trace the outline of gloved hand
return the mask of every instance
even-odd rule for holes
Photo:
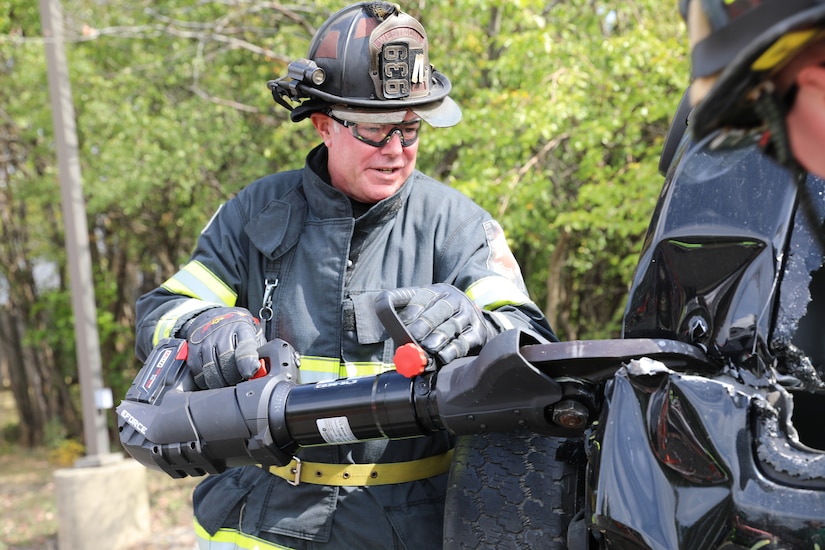
[[[235,385],[254,376],[261,367],[257,350],[264,344],[263,333],[256,319],[246,309],[234,307],[219,307],[204,311],[195,317],[187,331],[187,336],[189,352],[187,362],[199,387],[206,388],[217,388]]]
[[[438,283],[415,289],[412,297],[407,305],[398,312],[398,317],[406,327],[408,332],[429,354],[437,357],[443,365],[456,359],[477,352],[496,332],[484,318],[480,309],[464,292],[449,284]]]

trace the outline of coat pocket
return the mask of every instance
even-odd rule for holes
[[[376,313],[375,306],[375,300],[382,290],[375,290],[373,291],[360,291],[351,293],[351,298],[353,303],[355,320],[358,342],[363,345],[375,344],[386,340],[390,338],[388,331],[381,322]]]
[[[200,524],[210,535],[214,535],[221,527],[237,528],[238,517],[228,521],[229,515],[249,492],[250,488],[240,485],[239,480],[240,472],[237,468],[218,475],[212,475],[208,477],[196,487],[193,493],[193,504],[194,514]]]

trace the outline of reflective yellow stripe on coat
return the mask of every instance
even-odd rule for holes
[[[523,292],[520,288],[509,279],[501,276],[490,276],[477,280],[466,290],[466,294],[480,307],[485,310],[492,311],[506,305],[520,306],[531,302],[529,296]]]
[[[204,309],[217,304],[195,299],[190,299],[180,303],[180,304],[167,312],[160,318],[155,328],[153,339],[153,345],[156,345],[161,339],[172,337],[174,329],[179,319],[196,311]]]
[[[198,261],[192,261],[161,285],[165,290],[191,299],[166,312],[157,323],[153,337],[153,344],[157,344],[161,339],[173,336],[173,331],[179,319],[190,314],[195,311],[211,306],[220,305],[232,307],[237,303],[237,294],[219,278]]]
[[[395,369],[395,365],[378,362],[343,362],[336,358],[313,356],[301,356],[300,377],[301,383],[309,383],[335,380],[343,378],[370,376]]]
[[[529,296],[508,278],[501,276],[489,276],[476,281],[466,290],[466,294],[481,308],[491,313],[504,329],[511,329],[515,327],[505,314],[497,314],[495,310],[504,306],[510,305],[518,307],[531,302]]]
[[[245,534],[241,532],[226,528],[219,529],[214,536],[209,534],[195,518],[194,523],[194,528],[198,541],[198,548],[201,550],[292,550],[291,548],[266,541],[250,535]]]
[[[231,307],[237,303],[237,294],[219,278],[198,261],[191,261],[173,276],[161,285],[162,288],[174,293],[209,302],[219,303]]]

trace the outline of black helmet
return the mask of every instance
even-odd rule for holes
[[[761,96],[774,94],[771,78],[790,60],[807,45],[825,37],[825,0],[680,0],[680,11],[687,24],[691,53],[692,74],[691,103],[695,107],[690,119],[693,133],[698,140],[717,129],[727,127],[746,131],[761,128],[773,117],[775,124],[780,124],[782,112],[769,117],[758,103]],[[786,107],[780,97],[768,110],[776,111]]]
[[[307,59],[299,59],[289,64],[287,76],[267,82],[276,102],[292,111],[291,118],[297,122],[317,111],[332,111],[338,117],[356,122],[400,122],[409,109],[432,126],[443,127],[455,125],[461,118],[461,110],[448,95],[452,86],[448,78],[434,69],[429,63],[427,35],[423,27],[416,19],[401,11],[397,5],[385,2],[362,2],[344,8],[329,18],[316,33],[310,46]],[[297,102],[304,101],[294,109],[284,98]]]

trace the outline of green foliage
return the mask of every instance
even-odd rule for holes
[[[85,446],[77,440],[71,439],[63,439],[50,449],[49,454],[49,463],[63,467],[72,467],[85,453]]]
[[[0,455],[5,454],[9,448],[20,440],[20,422],[16,419],[12,422],[5,422],[0,428]]]
[[[644,0],[621,4],[577,1],[551,4],[527,0],[515,2],[458,2],[457,10],[439,6],[422,12],[430,35],[448,35],[439,44],[451,44],[447,52],[431,47],[431,58],[451,79],[465,115],[462,124],[433,145],[434,150],[459,149],[448,180],[499,217],[526,273],[531,294],[541,304],[547,304],[547,313],[559,333],[566,338],[618,337],[624,299],[644,233],[662,181],[657,173],[658,157],[670,119],[686,83],[687,68],[680,21],[675,10],[662,10],[659,2]],[[550,292],[561,298],[553,302]]]
[[[66,429],[59,418],[53,417],[46,424],[44,444],[49,448],[54,449],[59,448],[67,439],[67,434]]]

